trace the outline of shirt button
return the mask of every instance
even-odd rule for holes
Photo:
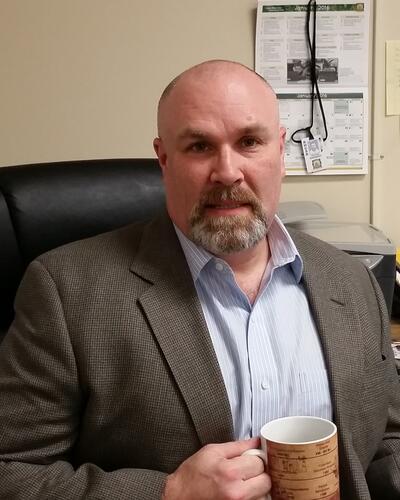
[[[261,382],[261,387],[263,390],[267,390],[269,386],[267,381],[265,380]]]
[[[215,266],[216,270],[221,271],[223,271],[224,267],[222,263],[218,262],[217,262]]]

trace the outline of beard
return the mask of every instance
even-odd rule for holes
[[[192,209],[189,220],[190,230],[189,235],[192,241],[213,254],[229,254],[242,251],[253,247],[266,236],[271,223],[259,199],[250,191],[237,186],[229,187],[216,187],[202,196],[200,200]],[[233,201],[239,204],[247,204],[251,209],[251,213],[244,215],[218,216],[209,216],[205,214],[208,207],[221,205],[225,201]]]

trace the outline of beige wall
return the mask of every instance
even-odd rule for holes
[[[0,0],[0,165],[88,158],[127,157],[153,157],[152,140],[155,133],[155,112],[157,99],[164,86],[172,77],[191,64],[211,58],[229,58],[254,66],[254,39],[256,0],[113,0]],[[392,214],[392,201],[386,195],[386,184],[393,186],[390,176],[395,176],[393,142],[399,139],[398,118],[385,120],[377,109],[375,119],[390,129],[390,133],[375,140],[385,154],[385,162],[376,167],[376,175],[293,178],[285,179],[282,200],[310,199],[322,203],[332,218],[343,220],[369,221],[371,206],[374,210],[374,222],[385,228],[400,245],[400,236],[394,228],[384,225],[388,214]],[[379,36],[383,37],[387,18],[395,25],[400,13],[400,3],[396,0],[376,0],[387,14],[378,16]],[[371,181],[376,199],[371,203]],[[381,103],[384,95],[380,89],[377,102]]]
[[[375,39],[374,62],[374,97],[373,110],[374,116],[372,134],[372,143],[375,157],[384,156],[373,163],[371,194],[372,204],[372,222],[381,229],[400,247],[400,116],[385,116],[385,40],[400,40],[400,0],[376,0],[375,13]]]

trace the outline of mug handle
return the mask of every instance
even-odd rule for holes
[[[263,450],[259,449],[249,449],[242,453],[242,455],[245,455],[256,456],[263,460],[265,465],[267,466],[267,456],[265,452]]]

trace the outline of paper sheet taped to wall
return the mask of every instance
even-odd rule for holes
[[[400,40],[393,40],[389,41],[386,41],[386,115],[400,115]]]

